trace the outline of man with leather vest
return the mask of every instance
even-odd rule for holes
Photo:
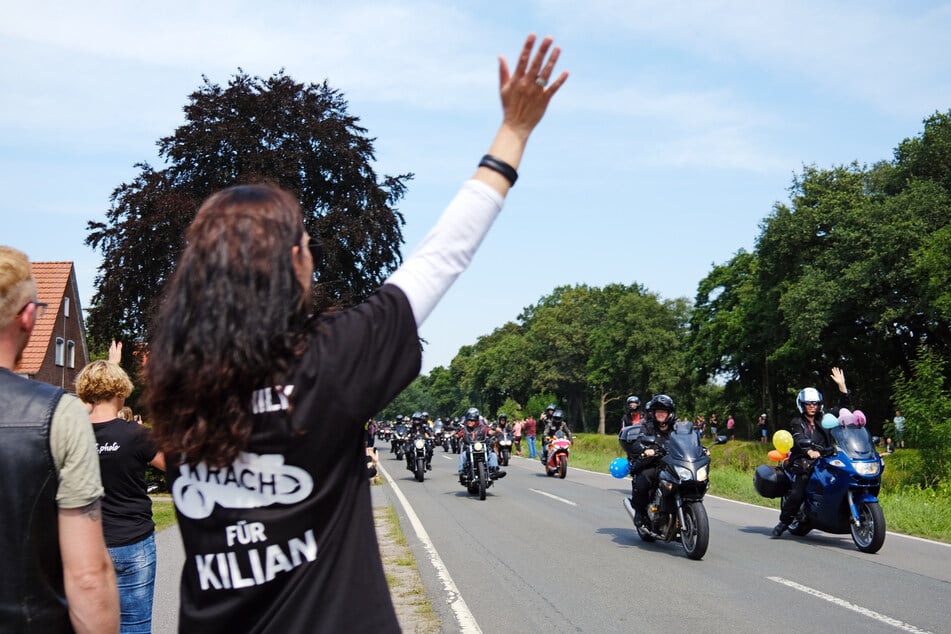
[[[37,300],[35,281],[25,253],[0,245],[0,486],[0,504],[4,518],[0,528],[0,555],[5,567],[0,579],[0,632],[118,632],[119,614],[115,572],[103,538],[100,501],[103,494],[95,438],[85,407],[78,399],[53,386],[21,377],[11,371],[18,363],[37,320],[47,307]]]

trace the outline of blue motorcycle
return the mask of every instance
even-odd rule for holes
[[[788,530],[793,535],[804,536],[814,529],[835,534],[850,534],[858,550],[867,553],[875,553],[883,546],[886,533],[885,518],[878,500],[884,464],[865,428],[837,426],[830,430],[838,452],[832,456],[818,458],[808,483],[802,507]],[[770,498],[782,497],[784,503],[794,476],[785,472],[783,468],[761,465],[755,470],[754,485],[760,496]]]

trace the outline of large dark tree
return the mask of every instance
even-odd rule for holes
[[[371,164],[374,159],[373,140],[348,112],[345,98],[326,84],[299,84],[281,72],[266,79],[250,77],[239,69],[226,88],[212,83],[206,78],[184,109],[186,121],[174,134],[158,141],[159,155],[167,165],[159,171],[145,162],[137,165],[141,173],[130,183],[123,183],[114,190],[105,222],[89,222],[86,244],[102,252],[103,262],[96,277],[96,293],[87,323],[94,346],[112,339],[144,340],[154,305],[182,250],[185,230],[203,200],[213,192],[229,185],[265,181],[276,183],[294,193],[303,207],[306,229],[322,243],[323,257],[317,264],[316,307],[349,306],[368,296],[399,263],[403,218],[394,205],[401,199],[411,174],[378,178]]]

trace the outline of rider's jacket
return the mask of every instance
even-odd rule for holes
[[[807,453],[808,449],[814,449],[827,456],[835,453],[834,443],[830,433],[820,425],[822,415],[817,413],[814,424],[810,424],[808,420],[801,414],[794,416],[790,423],[790,430],[793,437],[793,443],[788,459],[788,463],[794,471],[805,473],[811,469],[815,461],[808,458]],[[850,407],[850,395],[846,393],[840,393],[839,405],[829,412],[836,416],[841,409]]]

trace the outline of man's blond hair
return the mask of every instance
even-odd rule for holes
[[[133,385],[127,374],[119,365],[103,360],[92,362],[83,368],[77,377],[75,382],[77,394],[82,401],[91,405],[110,400],[115,397],[128,398],[133,390]]]
[[[36,298],[36,287],[29,260],[25,253],[11,247],[0,246],[0,327],[6,327],[25,305]]]

